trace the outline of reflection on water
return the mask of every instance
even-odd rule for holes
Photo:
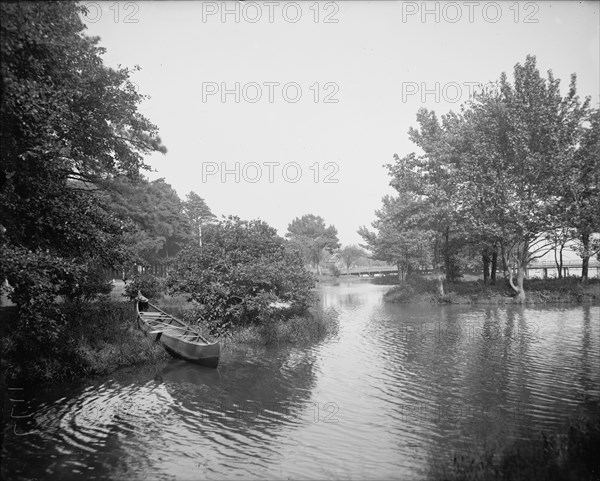
[[[13,391],[6,395],[2,478],[93,479],[179,479],[346,478],[350,479],[425,478],[431,461],[458,452],[469,452],[480,446],[501,446],[515,439],[528,439],[541,430],[562,431],[568,419],[582,413],[600,397],[600,307],[594,306],[535,308],[515,306],[404,306],[384,304],[381,296],[388,288],[357,280],[320,285],[320,306],[336,317],[340,329],[328,339],[306,346],[244,347],[226,353],[217,371],[175,360],[153,371],[134,371],[102,381],[44,391]]]

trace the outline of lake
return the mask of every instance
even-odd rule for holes
[[[4,395],[5,426],[2,450],[3,479],[340,479],[426,479],[432,466],[458,453],[470,454],[484,448],[500,448],[517,439],[530,439],[540,432],[564,432],[569,420],[588,412],[600,397],[600,306],[581,305],[533,308],[520,306],[389,305],[381,299],[389,287],[371,284],[367,278],[319,284],[320,307],[339,325],[334,335],[309,345],[225,348],[217,371],[175,360],[160,366],[124,371],[99,380],[35,390],[15,387]]]

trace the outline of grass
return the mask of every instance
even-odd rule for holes
[[[571,422],[567,434],[555,434],[541,433],[531,440],[520,440],[497,452],[488,448],[482,448],[480,452],[467,455],[455,455],[449,460],[438,459],[432,463],[428,479],[450,481],[552,481],[573,480],[590,481],[600,479],[600,422],[596,415],[596,419],[581,419]]]
[[[438,291],[437,282],[433,279],[416,276],[393,288],[384,295],[384,299],[388,302],[397,303],[437,303],[460,304],[474,304],[478,303],[495,304],[513,303],[514,294],[507,281],[503,279],[498,280],[496,285],[484,285],[480,280],[474,281],[444,282],[445,295],[439,295]],[[532,304],[596,302],[600,301],[600,279],[589,279],[585,284],[581,284],[580,279],[573,277],[559,279],[525,279],[524,286],[526,297],[526,302]]]
[[[311,311],[304,316],[293,316],[289,319],[272,321],[259,326],[258,325],[242,326],[235,328],[226,342],[228,344],[248,344],[263,345],[301,343],[316,342],[321,340],[330,335],[334,335],[337,331],[337,324],[332,317],[320,312],[313,312]]]
[[[51,343],[46,340],[37,341],[24,336],[17,328],[16,308],[1,308],[3,317],[1,343],[2,351],[2,377],[6,382],[33,383],[54,383],[111,373],[121,368],[163,361],[169,358],[163,348],[144,336],[134,325],[135,313],[132,303],[104,300],[83,305],[66,303],[60,306],[68,321],[60,332],[56,341]]]

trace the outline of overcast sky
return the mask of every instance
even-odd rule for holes
[[[580,96],[591,95],[594,106],[600,104],[599,2],[275,2],[81,2],[88,7],[88,34],[100,36],[106,65],[141,66],[132,76],[141,93],[150,95],[140,109],[158,128],[169,153],[147,159],[156,172],[148,174],[151,179],[163,177],[176,189],[182,200],[191,189],[202,196],[217,216],[234,214],[246,219],[261,218],[284,234],[291,219],[309,213],[322,216],[328,224],[336,225],[342,244],[362,242],[356,231],[360,225],[370,225],[384,195],[392,192],[384,164],[392,161],[394,152],[402,156],[416,150],[406,136],[420,106],[432,109],[440,115],[459,108],[476,84],[496,81],[504,70],[511,75],[514,64],[523,63],[527,54],[536,55],[541,72],[550,69],[561,80],[564,94],[572,73],[577,73]]]

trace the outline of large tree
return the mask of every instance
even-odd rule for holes
[[[301,250],[305,252],[307,258],[315,267],[320,275],[320,266],[324,253],[331,253],[336,249],[340,247],[336,228],[332,225],[326,226],[324,219],[322,217],[311,214],[307,214],[295,219],[288,225],[288,232],[284,235]]]
[[[99,194],[110,178],[122,176],[137,179],[145,166],[144,155],[154,151],[165,152],[155,126],[137,111],[142,98],[129,80],[130,72],[127,68],[112,69],[103,65],[99,40],[84,35],[85,26],[81,19],[84,7],[73,2],[2,3],[1,41],[2,71],[0,199],[2,218],[1,240],[3,253],[0,277],[7,279],[14,289],[10,295],[20,306],[25,322],[41,318],[39,309],[47,309],[56,293],[75,289],[84,279],[82,275],[91,264],[108,265],[124,257],[121,239],[123,224],[107,207]],[[37,306],[37,312],[26,311],[32,304]]]
[[[458,185],[461,211],[492,238],[499,237],[502,243],[505,260],[516,272],[516,284],[510,274],[509,281],[516,294],[517,303],[526,300],[523,282],[529,262],[545,253],[551,247],[544,239],[544,234],[561,226],[560,210],[561,196],[557,189],[572,163],[589,100],[581,102],[576,93],[576,81],[573,75],[567,96],[560,95],[559,82],[549,71],[545,80],[537,69],[535,57],[529,55],[524,64],[516,64],[513,83],[502,73],[497,91],[485,91],[475,97],[465,112],[464,139],[460,181]]]
[[[421,203],[419,211],[412,218],[412,228],[427,230],[433,235],[433,251],[432,262],[441,286],[441,273],[445,274],[447,279],[453,280],[460,276],[457,258],[458,254],[457,248],[465,243],[456,241],[466,233],[461,218],[455,206],[462,139],[460,135],[461,117],[451,112],[443,117],[440,122],[435,113],[426,109],[420,109],[417,114],[418,129],[410,128],[408,137],[424,152],[420,155],[412,153],[402,158],[394,156],[395,163],[386,165],[392,178],[390,185],[396,189],[401,197],[405,193],[409,193],[419,199]]]

